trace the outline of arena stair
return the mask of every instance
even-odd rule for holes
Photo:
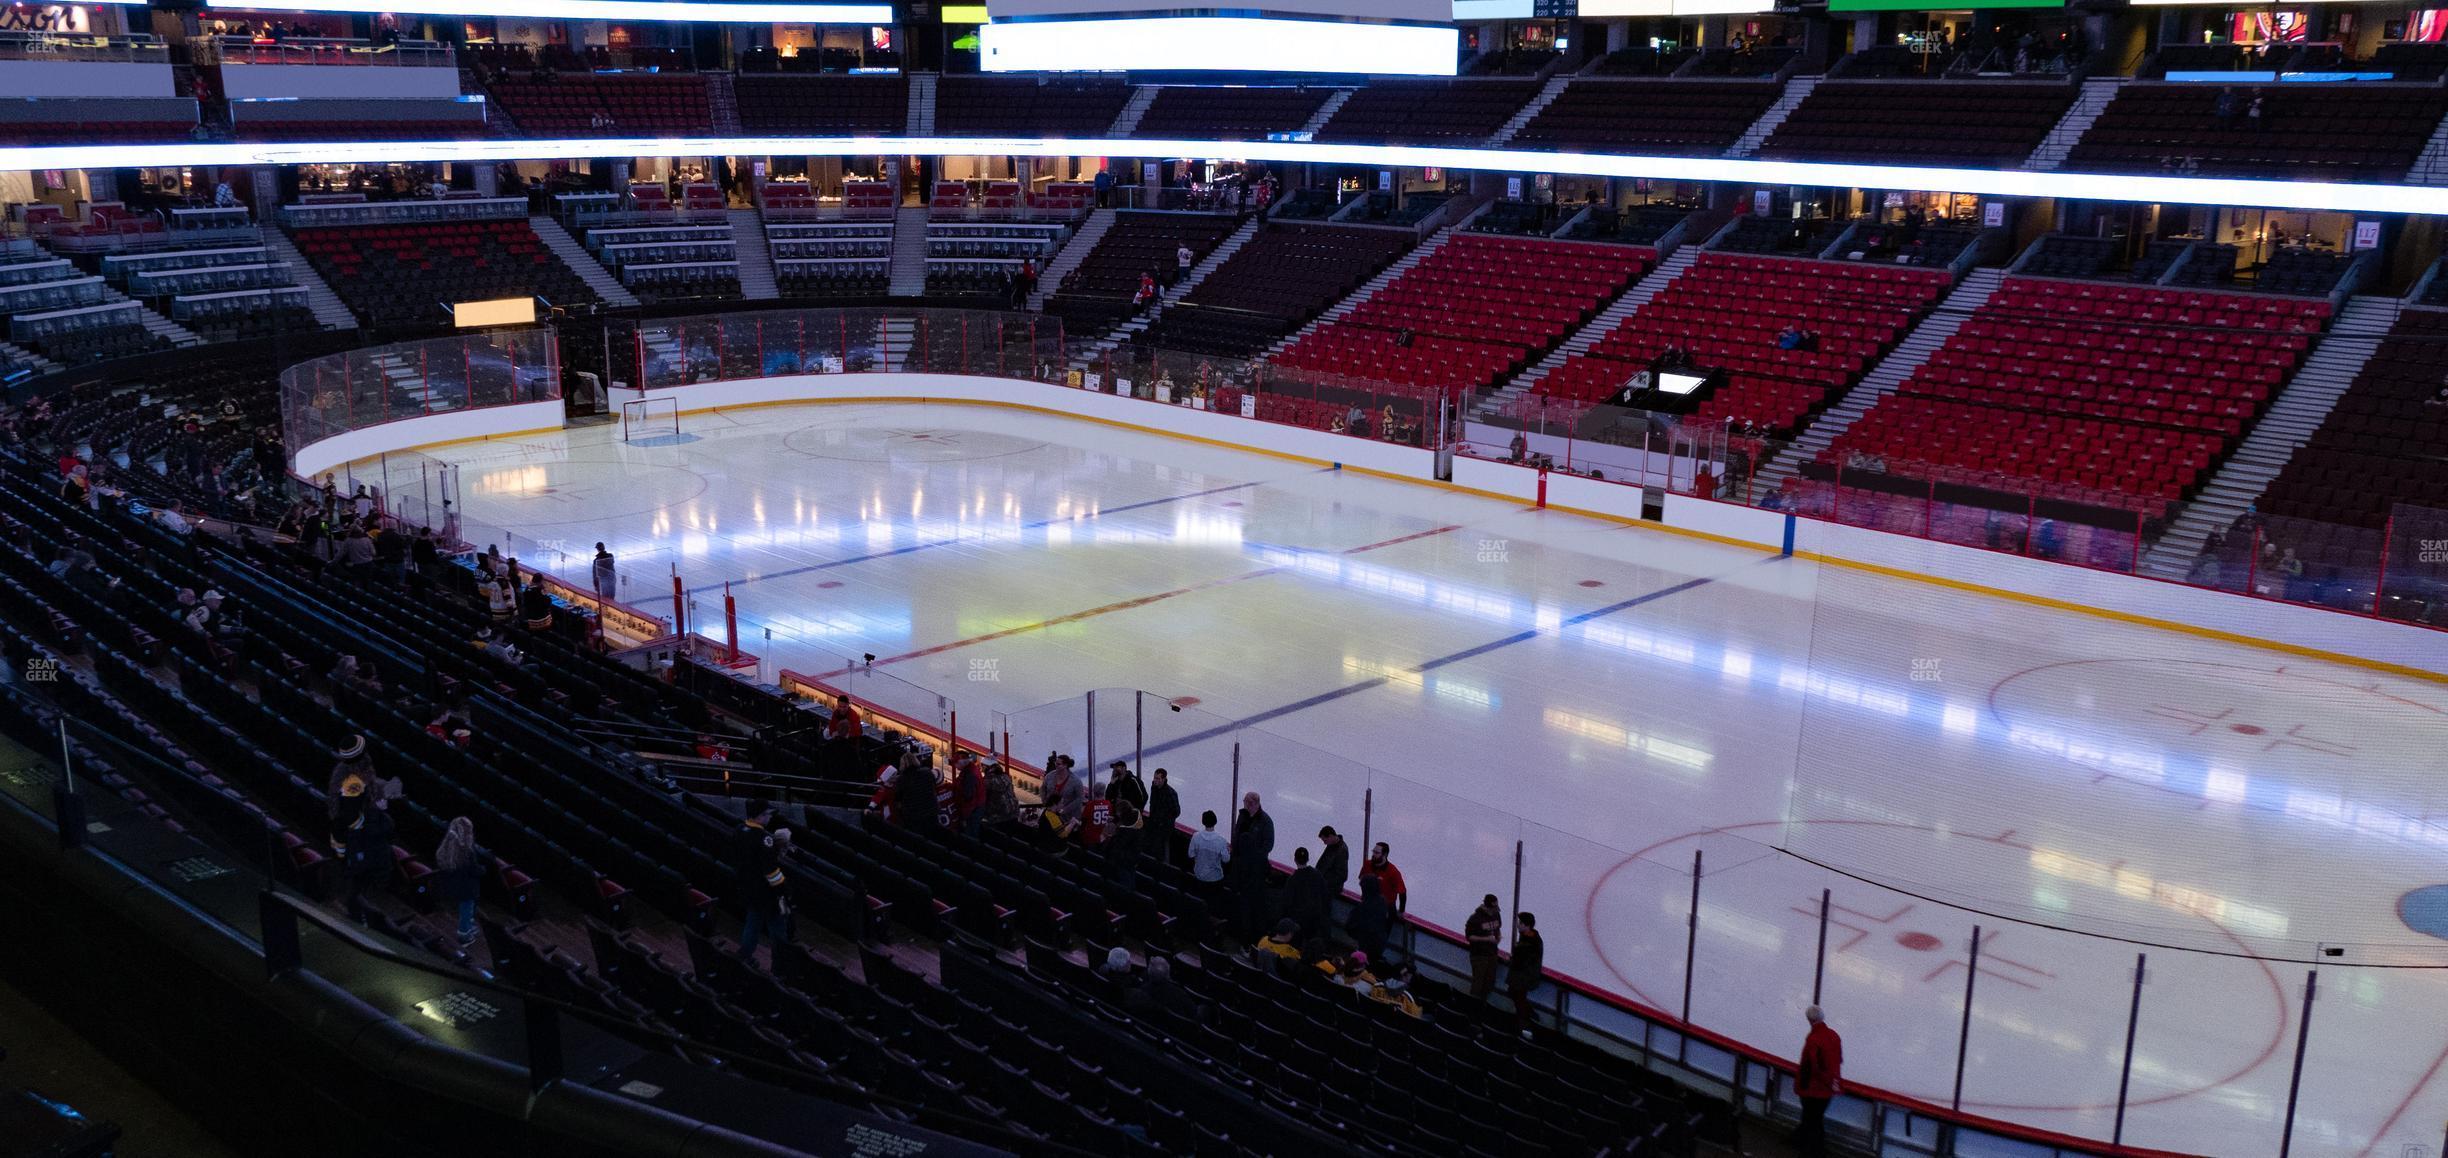
[[[2417,160],[2408,173],[2406,178],[2409,183],[2425,185],[2448,185],[2448,118],[2444,118],[2434,130]]]
[[[1134,133],[1141,119],[1152,105],[1161,90],[1160,86],[1145,85],[1135,88],[1130,98],[1115,119],[1106,135],[1113,138],[1126,138]]]
[[[907,103],[907,134],[913,137],[929,137],[935,134],[937,73],[912,73],[908,75],[909,81]]]
[[[1031,291],[1027,305],[1031,311],[1042,311],[1046,300],[1061,284],[1064,278],[1077,268],[1113,226],[1117,213],[1111,209],[1096,209],[1071,235],[1040,273],[1036,288]]]
[[[1622,296],[1566,338],[1564,342],[1511,381],[1480,399],[1474,408],[1474,416],[1486,416],[1531,390],[1541,379],[1573,357],[1586,352],[1696,263],[1704,247],[1699,245],[1685,245],[1634,284]]]
[[[2115,98],[2126,78],[2107,77],[2084,79],[2080,95],[2023,166],[2030,170],[2053,170],[2059,167],[2072,149]]]
[[[2348,299],[2328,332],[2238,446],[2142,556],[2142,573],[2179,582],[2185,578],[2212,531],[2228,527],[2266,490],[2296,452],[2308,442],[2383,343],[2403,308],[2399,298],[2359,296]]]
[[[1937,306],[1843,396],[1823,413],[1794,441],[1762,467],[1751,488],[1754,495],[1764,495],[1779,488],[1798,471],[1800,464],[1817,456],[1879,400],[1893,393],[1960,329],[1975,311],[1987,304],[2001,286],[2006,275],[2002,268],[1974,269],[1961,280]]]
[[[528,220],[534,233],[585,285],[608,304],[617,307],[636,307],[640,300],[608,270],[557,221],[548,216],[531,216]]]
[[[711,127],[717,134],[725,136],[746,136],[739,114],[734,74],[726,72],[710,72],[704,74]]]
[[[144,329],[173,347],[192,347],[206,344],[205,339],[186,327],[155,311],[152,307],[139,303],[139,316]],[[117,290],[105,287],[103,291],[104,301],[134,301]]]
[[[888,291],[894,297],[919,297],[925,293],[928,249],[928,222],[930,209],[924,205],[899,207],[896,211]]]
[[[1571,73],[1559,72],[1547,80],[1537,95],[1520,109],[1489,139],[1488,146],[1492,148],[1504,147],[1527,125],[1563,94],[1571,79]]]
[[[321,277],[284,232],[273,227],[261,230],[263,244],[272,259],[286,265],[294,283],[306,290],[309,308],[319,325],[329,329],[355,329],[359,323],[346,305]]]
[[[1302,131],[1313,134],[1321,130],[1332,118],[1351,98],[1356,90],[1350,89],[1341,89],[1332,93],[1302,127]]]
[[[762,217],[756,209],[729,209],[726,214],[731,228],[742,296],[746,300],[776,300],[780,294]]]
[[[1095,357],[1127,341],[1153,324],[1169,306],[1180,301],[1243,247],[1257,232],[1261,224],[1253,214],[1244,220],[1237,229],[1196,264],[1188,275],[1163,292],[1155,306],[1125,320],[1110,332],[1078,351],[1073,358],[1073,365],[1084,366]]]
[[[35,352],[7,342],[0,342],[0,367],[11,366],[30,368],[37,375],[50,373],[60,368],[58,363]]]
[[[1305,325],[1269,346],[1261,357],[1270,356],[1281,352],[1309,334],[1348,315],[1361,303],[1429,257],[1464,229],[1494,202],[1480,206],[1459,220],[1437,231],[1407,254],[1389,265],[1377,275]]]
[[[1761,146],[1816,87],[1820,77],[1794,77],[1787,82],[1779,98],[1726,152],[1727,157],[1746,158],[1755,156]]]

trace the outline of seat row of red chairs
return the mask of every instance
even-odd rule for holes
[[[2200,483],[2209,466],[2245,433],[2299,364],[2327,311],[2326,302],[2012,278],[1890,397],[1882,399],[1822,455],[1841,463],[1863,454],[1975,467],[2042,482],[2071,483],[2131,494],[2156,515]]]
[[[1438,386],[1480,387],[1519,367],[1580,325],[1642,275],[1656,258],[1647,248],[1461,233],[1357,305],[1345,318],[1319,328],[1277,356],[1278,363],[1381,381],[1404,381],[1419,373]]]
[[[1591,348],[1548,373],[1533,389],[1558,398],[1595,403],[1616,394],[1633,375],[1652,366],[1670,346],[1686,353],[1697,366],[1728,372],[1728,378],[1695,412],[1701,420],[1726,420],[1786,432],[1795,431],[1853,383],[1949,285],[1944,272],[1713,252],[1701,254],[1691,267]],[[1815,334],[1814,348],[1784,348],[1777,339],[1790,326]]]

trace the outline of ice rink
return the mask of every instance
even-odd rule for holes
[[[1849,1080],[1946,1107],[1953,1101],[1974,926],[1982,930],[1960,1098],[1964,1111],[2094,1140],[2113,1132],[2138,953],[2147,953],[2123,1131],[2126,1145],[2220,1155],[2278,1154],[2310,963],[2319,965],[2293,1153],[2436,1156],[2448,1107],[2448,942],[2409,927],[2448,876],[2448,686],[1289,461],[1014,410],[840,403],[689,415],[679,435],[623,444],[614,426],[440,448],[433,458],[460,466],[466,537],[577,579],[598,539],[618,554],[628,601],[666,610],[674,568],[695,597],[700,628],[719,634],[723,584],[738,597],[741,642],[772,671],[835,672],[844,657],[873,652],[879,701],[929,688],[956,703],[965,737],[1008,727],[1016,755],[1034,764],[1092,689],[1126,735],[1135,688],[1148,693],[1144,764],[1172,768],[1190,810],[1230,807],[1230,745],[1277,819],[1279,861],[1326,823],[1391,842],[1417,917],[1456,928],[1482,892],[1511,896],[1519,848],[1521,906],[1539,913],[1552,972],[1680,1014],[1695,852],[1702,853],[1690,1020],[1706,1030],[1791,1058],[1813,990],[1823,889],[1831,900],[1821,1002],[1845,1039]],[[416,456],[390,455],[394,496],[413,498]]]

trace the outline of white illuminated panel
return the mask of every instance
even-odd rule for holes
[[[1459,31],[1453,28],[1282,20],[1248,17],[1184,17],[994,23],[980,28],[982,69],[989,71],[1215,70],[1356,73],[1387,75],[1451,75],[1456,72]]]
[[[1335,0],[1268,0],[1264,3],[1212,4],[1130,2],[1126,0],[988,0],[987,6],[995,20],[1052,15],[1091,15],[1126,16],[1170,9],[1215,8],[1258,8],[1272,14],[1308,15],[1441,23],[1453,18],[1467,0]],[[1527,11],[1531,0],[1518,0],[1519,5]]]
[[[1607,17],[1692,16],[1765,12],[1773,10],[1775,0],[1581,0],[1579,14],[1584,18]]]
[[[710,3],[685,0],[405,0],[255,0],[250,4],[233,0],[208,0],[209,7],[252,10],[333,12],[379,14],[400,12],[432,15],[626,21],[657,20],[762,23],[851,24],[894,24],[891,4]]]
[[[1913,190],[2011,197],[2448,216],[2448,187],[1801,162],[1296,142],[1005,138],[778,137],[615,138],[611,139],[392,141],[55,146],[0,149],[0,172],[71,169],[419,162],[730,156],[1122,156],[1343,164],[1380,168],[1414,167],[1724,182],[1749,185]]]
[[[1655,379],[1655,388],[1662,393],[1672,395],[1689,395],[1700,389],[1707,381],[1705,376],[1673,372],[1659,372]]]
[[[1534,14],[1533,0],[1452,0],[1453,19],[1457,21],[1507,19],[1531,19]]]
[[[535,300],[531,297],[510,298],[460,302],[453,305],[454,326],[460,328],[533,323],[535,319]]]

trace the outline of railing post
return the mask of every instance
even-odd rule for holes
[[[258,893],[259,936],[268,978],[276,979],[298,968],[302,961],[297,913],[275,892],[268,887]]]
[[[1142,768],[1144,751],[1144,691],[1134,689],[1134,753],[1132,767],[1134,774],[1143,774]]]
[[[2300,1089],[2317,987],[2317,967],[2307,972],[2298,1034],[2281,1141],[2280,1158],[2289,1158]]]
[[[1963,1089],[1977,973],[1981,935],[1980,926],[1974,925],[1972,932],[1971,947],[1967,967],[1964,1005],[1959,1032],[1958,1052],[1951,1104],[1951,1109],[1959,1114],[1961,1110]]]
[[[540,1091],[560,1080],[563,1072],[563,1055],[558,1010],[544,1001],[530,998],[523,1001],[522,1006],[527,1052],[530,1091]]]
[[[1703,863],[1703,849],[1694,851],[1694,864],[1690,905],[1687,917],[1687,947],[1678,1039],[1678,1061],[1684,1060],[1687,1055],[1696,951],[1696,940],[1699,921],[1699,909]]]
[[[1823,888],[1820,908],[1816,955],[1815,959],[1812,1004],[1817,1005],[1821,1004],[1827,937],[1830,917],[1832,889]]]
[[[1096,712],[1095,708],[1096,692],[1093,688],[1085,694],[1085,763],[1086,773],[1093,777],[1096,769]]]
[[[2129,1088],[2138,1030],[2138,1016],[2146,974],[2147,953],[2138,953],[2135,968],[2133,989],[2112,1138],[2112,1145],[2122,1145],[2122,1134],[2128,1103]]]
[[[2393,511],[2384,522],[2370,613],[2377,615],[2381,610],[2381,600],[2384,594],[2388,562],[2393,549],[2394,515]]]

